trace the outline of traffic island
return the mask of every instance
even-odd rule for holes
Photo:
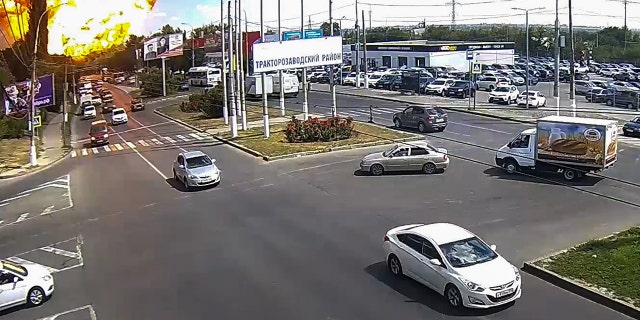
[[[239,131],[237,138],[232,138],[230,132],[226,131],[218,133],[216,137],[245,151],[255,156],[261,157],[266,161],[270,161],[341,150],[353,149],[413,140],[422,139],[423,137],[416,135],[390,129],[380,126],[357,122],[353,122],[353,131],[349,138],[330,141],[304,142],[289,142],[285,132],[286,128],[289,123],[283,123],[270,126],[270,137],[265,140],[262,126],[256,127],[252,127],[244,131]]]
[[[9,171],[22,169],[26,166],[29,167],[29,160],[30,138],[26,137],[13,139],[0,139],[0,175],[6,174]]]
[[[625,231],[603,238],[590,241],[537,260],[525,263],[523,269],[531,274],[574,293],[635,318],[640,318],[640,227],[634,227]]]

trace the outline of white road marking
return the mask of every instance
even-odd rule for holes
[[[162,137],[170,143],[175,144],[176,142],[175,140],[169,137]]]
[[[33,262],[17,257],[13,256],[15,257],[10,257],[5,259],[8,260],[17,264],[36,264]],[[42,265],[41,266],[45,268],[51,273],[55,273],[59,271],[59,270],[48,266]]]
[[[111,150],[107,144],[106,146],[105,144],[104,149],[106,152],[110,152]]]
[[[145,141],[143,140],[138,140],[138,143],[141,144],[141,145],[146,147],[150,145]]]
[[[88,154],[88,152],[86,148],[83,148],[81,152],[82,156],[87,156]]]
[[[188,135],[198,140],[203,140],[206,139],[202,137],[195,133],[191,133]]]
[[[71,157],[73,158],[77,156],[77,152],[74,150],[72,150],[71,153]]]
[[[24,191],[20,193],[20,195],[10,198],[1,200],[0,202],[2,202],[6,204],[8,204],[9,201],[15,200],[29,196],[31,194],[26,192],[31,192],[31,190],[29,190],[25,192]],[[23,194],[24,193],[26,194]],[[6,202],[8,203],[5,203]]]
[[[208,138],[209,138],[209,134],[208,134],[204,132],[198,132],[197,134],[201,136],[201,137]]]
[[[22,221],[26,220],[30,213],[24,213],[20,215],[15,222],[16,223],[22,222]]]
[[[177,135],[176,137],[181,140],[187,142],[191,141],[191,140],[181,135]]]
[[[120,133],[124,133],[141,130],[151,128],[149,127],[153,127],[166,124],[171,123],[171,121],[164,121],[166,122],[162,122],[146,126],[142,126],[137,128],[125,130],[120,132]],[[141,125],[137,120],[131,117],[129,118],[133,120],[136,122]]]
[[[0,220],[0,226],[4,221],[5,220]]]
[[[63,316],[80,311],[86,310],[89,312],[90,320],[97,320],[97,317],[95,311],[91,305],[87,305],[85,306],[79,307],[69,310],[55,314],[54,315],[43,318],[37,319],[40,320],[56,320],[60,317]]]
[[[93,153],[94,154],[98,154],[99,153],[98,149],[94,147],[94,148],[91,149]]]
[[[163,143],[158,140],[159,139],[154,138],[150,140],[157,145],[163,145]]]
[[[116,149],[120,151],[124,149],[120,144],[115,144],[114,147],[115,145]]]
[[[241,191],[243,191],[244,192],[254,190],[261,188],[274,186],[274,184],[268,184],[260,186],[249,188]]]
[[[135,144],[131,143],[133,142],[125,141],[126,145],[130,148],[132,149],[136,149],[136,148]]]
[[[457,125],[474,128],[477,129],[484,130],[492,132],[506,134],[511,135],[515,135],[515,133],[507,132],[499,130],[488,128],[478,126],[467,124],[456,122],[450,121],[447,123]]]
[[[42,211],[41,215],[47,215],[51,213],[55,206],[51,205],[53,206],[50,206],[46,208]]]
[[[280,173],[279,176],[285,175],[298,172],[310,170],[324,167],[334,165],[350,162],[355,162],[358,160],[354,159],[348,159],[350,160],[346,160],[329,163],[313,166],[298,169],[289,171],[288,172]]]
[[[154,165],[145,157],[137,150],[134,144],[125,140],[124,139],[118,132],[114,133],[119,137],[121,141],[126,142],[127,145],[144,161],[165,180],[169,178],[165,175]]]
[[[134,118],[130,118],[134,121],[140,125],[144,128],[146,129],[154,135],[159,138],[161,138],[161,136],[155,132],[151,129],[150,130],[149,126],[145,126],[137,120]],[[187,151],[183,148],[179,146],[178,147],[181,151],[185,152]]]
[[[65,250],[48,246],[47,246],[40,248],[40,250],[67,257],[75,259],[79,259],[79,254],[75,252],[72,252]]]

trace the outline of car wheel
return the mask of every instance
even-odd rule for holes
[[[495,88],[493,85],[490,85],[488,91],[493,91]]]
[[[44,291],[39,287],[33,287],[28,293],[27,300],[27,304],[30,306],[37,306],[41,305],[44,301],[45,297]]]
[[[175,181],[179,181],[175,171],[176,170],[172,169],[173,178]]]
[[[426,132],[426,127],[424,123],[425,122],[420,122],[418,126],[418,131],[422,133]]]
[[[389,269],[394,276],[398,277],[402,277],[403,275],[402,266],[399,260],[395,255],[391,254],[388,259],[387,264]]]
[[[394,118],[394,126],[397,128],[401,128],[402,126],[400,119],[396,118],[395,120]]]
[[[613,101],[611,100],[607,100],[606,103],[607,106],[612,106],[613,105]]]
[[[424,164],[422,169],[425,174],[433,174],[435,173],[437,169],[435,165],[436,164],[431,163],[428,163]]]
[[[563,171],[563,176],[566,181],[573,181],[577,179],[578,175],[578,174],[575,170],[571,169],[567,169]]]
[[[504,167],[507,172],[507,173],[512,174],[516,173],[519,169],[519,167],[516,161],[514,160],[507,160],[505,164],[504,163]]]
[[[373,164],[370,169],[370,173],[374,176],[379,176],[383,174],[384,173],[384,169],[382,165],[378,164]]]
[[[456,286],[452,284],[450,284],[446,287],[445,292],[445,297],[450,307],[457,309],[462,307],[462,298],[460,292]]]
[[[190,188],[190,187],[186,178],[186,176],[183,180],[183,184],[186,190],[189,190]]]
[[[627,106],[628,109],[633,109],[634,107],[632,103],[629,103]]]
[[[462,99],[465,99],[466,97],[466,95],[463,91],[462,95]]]

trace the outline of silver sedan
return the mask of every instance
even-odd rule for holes
[[[450,161],[446,149],[436,148],[422,141],[396,145],[386,151],[369,154],[363,158],[360,164],[360,170],[363,172],[368,172],[375,176],[379,176],[386,172],[397,171],[421,171],[427,174],[431,174],[435,173],[439,170],[445,170],[448,166]]]
[[[215,185],[219,184],[221,178],[219,169],[215,164],[215,159],[212,159],[207,155],[200,151],[191,151],[178,154],[177,158],[174,162],[173,167],[173,178],[177,181],[182,183],[187,190],[193,187]]]

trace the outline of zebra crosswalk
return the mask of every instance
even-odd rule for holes
[[[163,136],[155,138],[145,139],[141,139],[134,141],[112,142],[107,145],[97,147],[83,148],[79,148],[75,149],[70,152],[70,158],[76,158],[85,157],[91,155],[98,155],[98,154],[115,152],[140,148],[147,148],[157,146],[161,146],[182,143],[188,143],[201,142],[214,139],[208,134],[199,132],[197,133],[191,133],[182,135],[168,136]]]
[[[391,115],[398,112],[403,111],[406,107],[395,108],[383,107],[375,107],[370,110],[366,108],[360,109],[356,109],[338,108],[338,115],[340,116],[347,117],[351,116],[352,117],[369,117],[371,113],[375,116],[386,115]]]
[[[619,144],[620,143],[630,145],[637,147],[640,147],[640,138],[635,137],[631,137],[619,135],[617,138]]]

